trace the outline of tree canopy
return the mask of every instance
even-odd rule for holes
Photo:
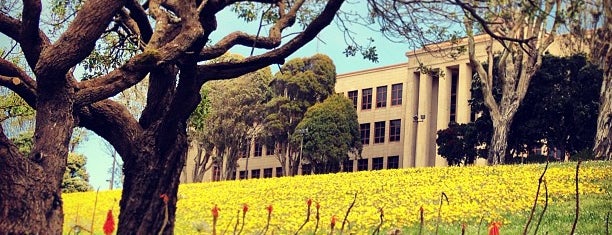
[[[353,106],[352,101],[341,94],[336,94],[329,97],[322,102],[315,104],[308,109],[300,123],[296,127],[297,130],[308,130],[307,133],[294,132],[291,138],[291,142],[297,145],[304,143],[302,152],[304,160],[310,164],[315,173],[323,173],[338,172],[343,161],[348,160],[349,154],[360,156],[362,148],[356,111]]]

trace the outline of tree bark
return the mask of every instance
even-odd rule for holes
[[[487,159],[489,164],[492,165],[503,164],[505,161],[505,157],[507,149],[507,142],[509,131],[511,124],[511,120],[500,118],[501,119],[492,118],[493,122],[493,132],[491,140],[491,145],[489,148],[488,158]]]
[[[612,158],[612,88],[612,75],[609,67],[605,72],[604,77],[601,89],[599,114],[597,122],[597,130],[595,138],[594,152],[596,157],[600,159],[604,159],[611,160]]]
[[[129,158],[134,160],[125,162],[124,173],[125,178],[122,196],[120,203],[121,211],[119,218],[117,234],[158,234],[163,227],[162,234],[172,234],[174,227],[178,187],[180,180],[180,172],[185,162],[185,152],[187,148],[186,131],[181,131],[173,143],[160,143],[152,137],[146,137],[140,141]],[[171,146],[166,152],[159,152],[159,144]],[[160,195],[165,195],[170,198],[166,205]],[[168,206],[168,218],[164,215],[165,206]],[[146,170],[135,170],[133,169],[148,169]]]

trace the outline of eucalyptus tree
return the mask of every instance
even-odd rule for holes
[[[67,6],[52,9],[69,9],[61,21],[46,20],[42,10],[52,8],[47,1],[33,0],[3,4],[0,10],[0,33],[16,43],[27,63],[26,69],[4,58],[0,60],[0,85],[8,88],[18,94],[28,105],[36,110],[35,136],[33,150],[26,156],[22,155],[0,127],[0,206],[0,232],[23,234],[61,234],[63,219],[61,185],[73,129],[80,126],[95,132],[114,146],[124,162],[124,179],[117,234],[171,234],[174,228],[178,185],[181,169],[185,162],[187,119],[200,101],[200,87],[208,80],[234,78],[273,64],[282,64],[285,58],[313,39],[325,27],[330,24],[344,1],[340,0],[320,1],[300,0],[292,1],[142,1],[112,1],[106,0],[74,1],[53,1]],[[109,99],[144,80],[146,76],[149,80],[146,101],[139,118],[134,117],[125,106]],[[81,76],[77,67],[83,66],[102,49],[112,49],[116,52],[127,51],[131,53],[114,53],[108,71]],[[257,52],[242,60],[205,63],[238,46],[257,48]],[[264,34],[252,34],[235,28],[260,18]],[[233,19],[217,19],[218,12],[230,8],[235,9]],[[217,39],[210,36],[220,28],[230,32]],[[51,30],[43,27],[46,22],[58,22]],[[160,199],[160,195],[168,195],[169,201]],[[116,40],[103,40],[111,34]]]
[[[293,59],[286,63],[275,76],[271,84],[271,97],[266,105],[267,111],[264,126],[265,126],[264,135],[268,142],[274,143],[275,155],[281,164],[286,175],[296,175],[300,163],[299,154],[299,144],[291,144],[291,136],[296,135],[296,127],[302,119],[308,108],[316,103],[322,101],[334,93],[336,74],[335,66],[329,56],[318,54],[311,57]]]
[[[383,33],[392,38],[397,37],[422,43],[426,38],[451,40],[452,50],[446,50],[450,56],[460,56],[462,52],[467,51],[472,70],[480,77],[484,98],[484,102],[490,113],[494,128],[487,160],[492,164],[504,163],[507,152],[507,139],[513,119],[527,91],[531,78],[541,65],[543,56],[556,38],[558,29],[565,21],[565,15],[570,5],[568,1],[528,0],[517,1],[495,0],[491,1],[451,0],[423,1],[369,0],[372,19],[378,21]],[[476,44],[474,38],[477,33],[485,33],[490,37],[484,41],[486,54],[484,62],[477,58]],[[501,83],[501,97],[495,100],[493,93],[494,80]],[[500,58],[493,62],[495,54]],[[439,48],[429,46],[433,51]],[[496,45],[500,45],[501,49],[496,50]],[[468,40],[460,40],[464,35]],[[498,68],[494,74],[493,66]],[[483,67],[483,62],[488,65]],[[499,76],[499,80],[493,78]]]
[[[328,173],[336,171],[340,169],[340,165],[343,161],[348,160],[349,154],[360,156],[362,149],[356,110],[353,106],[352,101],[340,94],[335,94],[330,96],[322,102],[314,104],[313,106],[309,107],[300,123],[296,127],[296,129],[308,129],[308,134],[303,134],[294,132],[291,138],[291,142],[295,145],[299,145],[303,142],[303,148],[302,152],[303,158],[297,163],[302,163],[301,160],[305,160],[311,164],[315,173]]]

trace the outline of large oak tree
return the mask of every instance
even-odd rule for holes
[[[174,226],[179,175],[185,160],[186,142],[186,121],[200,101],[200,88],[206,80],[234,78],[272,64],[282,64],[285,58],[311,40],[330,23],[343,2],[342,0],[317,1],[298,0],[294,1],[229,1],[219,0],[197,1],[146,1],[143,5],[135,0],[89,0],[80,5],[74,17],[56,30],[64,30],[56,37],[49,37],[41,27],[43,3],[39,0],[24,0],[19,13],[0,12],[0,32],[17,43],[25,58],[29,69],[22,68],[6,59],[0,59],[0,84],[14,91],[36,110],[34,148],[28,156],[22,156],[0,127],[0,231],[12,233],[61,234],[63,219],[61,192],[60,188],[68,154],[69,142],[73,129],[80,126],[93,131],[111,143],[123,159],[125,176],[117,234],[171,234]],[[74,69],[95,51],[96,42],[109,31],[121,32],[122,38],[133,43],[137,51],[108,72],[82,80]],[[138,120],[125,107],[109,99],[124,90],[139,83],[147,76],[149,80],[146,104]],[[212,40],[211,34],[219,28],[259,13],[260,9],[265,11],[269,30],[259,36],[240,31],[231,32],[218,40]],[[236,46],[257,47],[259,52],[240,61],[211,61]],[[216,14],[234,4],[246,4],[246,8],[240,8],[232,22],[219,22]],[[168,220],[164,218],[164,201],[159,197],[164,194],[169,195]],[[290,27],[297,33],[288,38],[283,38]],[[299,20],[300,24],[292,27]]]

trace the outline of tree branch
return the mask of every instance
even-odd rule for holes
[[[257,56],[250,57],[238,62],[224,62],[204,65],[200,65],[198,69],[199,78],[204,80],[217,79],[225,79],[237,77],[244,74],[255,71],[261,68],[274,63],[280,64],[284,63],[285,58],[316,37],[317,34],[325,27],[330,24],[343,2],[343,0],[329,0],[320,15],[316,17],[306,29],[284,45],[276,49]]]
[[[105,30],[108,24],[119,9],[123,6],[123,2],[118,0],[111,1],[105,0],[93,0],[85,2],[82,8],[77,15],[64,34],[61,35],[57,42],[45,49],[40,56],[40,60],[45,63],[37,63],[33,71],[39,76],[62,77],[73,67],[87,57],[94,48],[97,40]]]
[[[42,5],[40,0],[23,0],[22,22],[21,27],[20,38],[19,42],[24,53],[26,59],[31,68],[34,68],[38,62],[41,52],[43,48],[43,38],[40,37],[39,32],[40,15],[42,10]]]
[[[4,34],[10,38],[16,41],[20,41],[21,23],[19,20],[5,14],[0,14],[0,33]]]
[[[146,43],[148,43],[153,33],[153,30],[148,20],[148,17],[144,7],[139,4],[137,0],[131,0],[127,2],[125,7],[129,10],[129,16],[134,20],[138,27],[140,34],[141,39]]]
[[[16,93],[26,101],[31,107],[35,108],[36,106],[37,93],[36,90],[36,81],[30,77],[27,73],[16,66],[12,63],[4,59],[0,58],[0,86],[4,86],[8,88]]]

